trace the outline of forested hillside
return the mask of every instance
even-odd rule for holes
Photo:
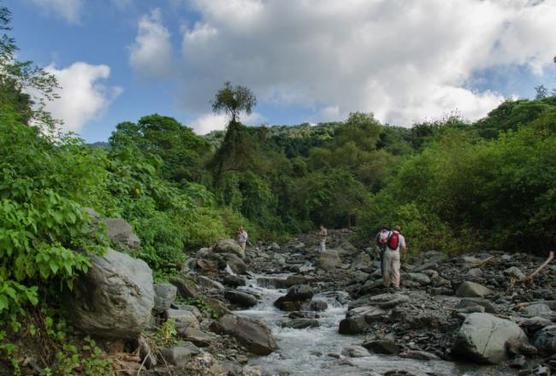
[[[413,255],[431,249],[453,254],[482,248],[541,253],[556,246],[556,96],[535,100],[508,100],[476,123],[468,123],[454,116],[443,121],[418,124],[409,129],[380,123],[371,114],[353,113],[343,122],[287,127],[248,127],[231,120],[225,133],[213,133],[203,138],[171,117],[153,114],[116,125],[107,147],[92,147],[73,135],[60,135],[55,125],[27,93],[31,87],[50,94],[55,80],[31,64],[15,61],[15,43],[6,36],[1,43],[0,108],[0,314],[6,330],[0,332],[0,349],[7,360],[16,349],[9,343],[16,330],[48,332],[58,347],[60,340],[53,334],[62,327],[38,327],[39,317],[52,317],[63,323],[64,309],[61,296],[90,264],[88,254],[102,253],[108,241],[102,230],[95,230],[85,208],[92,208],[100,214],[127,219],[141,239],[142,249],[130,253],[146,261],[161,281],[179,270],[189,254],[220,239],[233,236],[241,224],[247,228],[252,240],[277,239],[315,230],[322,224],[330,228],[354,227],[359,244],[368,243],[381,224],[400,225]],[[4,10],[5,29],[10,16]]]

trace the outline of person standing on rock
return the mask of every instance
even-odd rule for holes
[[[382,225],[379,231],[375,237],[375,242],[378,255],[379,255],[381,275],[384,279],[384,252],[386,251],[388,238],[391,233],[386,225]]]
[[[389,232],[386,249],[384,253],[384,263],[383,261],[384,271],[383,278],[385,287],[388,288],[392,285],[394,288],[399,289],[400,285],[400,269],[401,261],[400,252],[402,252],[405,259],[407,249],[404,236],[400,232],[401,230],[399,226],[394,226],[393,230]]]
[[[327,229],[322,225],[320,227],[319,236],[320,242],[320,246],[319,248],[320,252],[325,252],[326,248]]]
[[[245,252],[246,246],[248,239],[248,235],[243,226],[240,226],[239,230],[238,231],[238,242],[242,250],[243,254],[243,256],[245,256]]]

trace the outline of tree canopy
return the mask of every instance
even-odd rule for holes
[[[223,88],[218,91],[212,104],[212,108],[214,112],[218,112],[223,111],[231,117],[231,123],[235,122],[239,120],[239,115],[242,111],[249,115],[256,104],[256,96],[246,87],[238,85],[234,87],[230,82],[226,82]]]

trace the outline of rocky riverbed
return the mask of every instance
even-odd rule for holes
[[[327,252],[317,251],[318,239],[314,233],[298,237],[285,244],[261,243],[249,247],[245,256],[234,240],[223,240],[210,247],[201,249],[189,259],[180,274],[163,283],[153,283],[152,273],[145,263],[130,256],[130,246],[139,247],[130,227],[121,225],[111,236],[115,244],[123,244],[126,252],[113,251],[94,259],[91,271],[79,284],[72,302],[75,314],[74,323],[82,332],[95,336],[107,348],[117,348],[133,357],[121,362],[121,374],[170,375],[416,375],[550,375],[556,368],[556,263],[551,263],[527,283],[519,282],[544,262],[543,257],[487,251],[465,256],[449,257],[433,250],[403,264],[401,290],[387,290],[382,285],[377,261],[350,242],[350,230],[330,230]]]

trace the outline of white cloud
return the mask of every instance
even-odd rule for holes
[[[196,133],[203,135],[208,133],[214,130],[225,130],[230,118],[225,114],[205,113],[196,118],[191,124],[191,126]],[[244,114],[240,115],[242,123],[249,125],[260,125],[264,121],[264,117],[258,113],[252,113],[248,115]]]
[[[67,21],[71,23],[77,23],[80,21],[81,13],[84,4],[84,0],[30,0],[35,4],[47,12],[51,12],[63,18]]]
[[[303,0],[190,0],[200,14],[198,22],[182,30],[182,51],[180,103],[190,112],[202,114],[214,94],[226,80],[251,87],[261,101],[290,105],[301,105],[314,109],[315,120],[344,117],[351,111],[373,112],[379,120],[407,126],[417,121],[441,117],[455,110],[468,119],[475,119],[484,115],[504,98],[495,92],[477,92],[465,86],[477,71],[513,65],[525,65],[538,74],[551,65],[556,46],[554,35],[554,21],[556,17],[556,1],[533,2],[526,0],[431,0],[418,2],[402,0]],[[210,116],[198,118],[198,129],[206,129]]]
[[[46,66],[46,71],[55,75],[61,87],[59,94],[60,98],[48,103],[46,108],[55,118],[63,120],[63,129],[67,131],[78,131],[84,127],[87,122],[101,115],[108,107],[115,98],[122,92],[122,88],[118,87],[108,87],[98,82],[108,78],[110,74],[110,68],[105,65],[92,65],[82,62],[76,62],[68,67],[59,69],[52,65]]]
[[[140,76],[148,78],[161,78],[169,76],[172,72],[172,48],[170,38],[170,34],[167,28],[163,26],[159,9],[153,9],[151,13],[142,17],[138,24],[138,33],[133,44],[130,48],[130,53],[129,60],[132,67]]]

